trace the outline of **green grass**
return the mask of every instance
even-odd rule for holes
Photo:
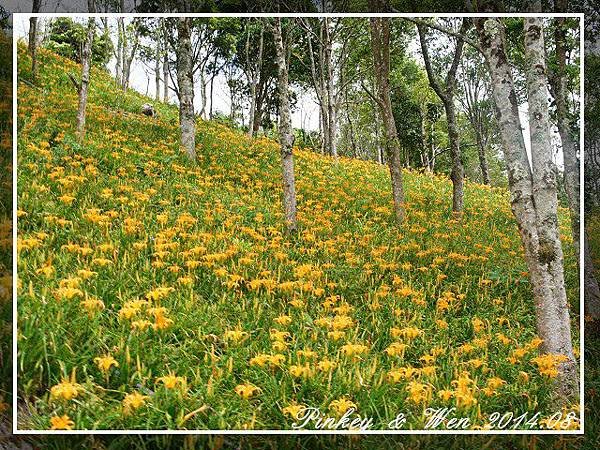
[[[20,428],[48,429],[54,416],[68,415],[78,429],[289,429],[294,420],[283,411],[292,404],[312,405],[333,416],[335,400],[351,400],[360,415],[375,418],[375,428],[384,428],[400,411],[408,414],[407,428],[421,429],[426,407],[459,406],[459,415],[469,417],[476,428],[485,426],[492,411],[549,415],[555,412],[549,396],[551,382],[537,370],[533,305],[518,233],[505,190],[466,182],[464,218],[456,221],[451,214],[451,183],[447,178],[404,171],[407,218],[400,228],[394,225],[387,169],[374,163],[342,158],[338,161],[307,151],[295,152],[300,231],[293,237],[284,231],[281,207],[279,151],[276,143],[265,138],[252,140],[219,124],[198,122],[198,164],[188,162],[177,145],[177,111],[172,105],[158,104],[158,119],[138,115],[139,106],[149,100],[133,91],[120,92],[106,72],[93,70],[84,145],[74,139],[76,95],[66,73],[79,71],[75,64],[41,50],[39,88],[19,82],[18,193],[19,226],[18,357]],[[567,211],[561,209],[561,232],[564,242],[566,275],[576,346],[578,342],[578,281]],[[70,400],[49,392],[65,378],[77,383],[78,395]],[[123,399],[134,391],[146,396],[144,405],[127,413]],[[280,366],[250,364],[255,356],[282,354]],[[29,58],[19,46],[19,79],[29,80]],[[405,368],[417,368],[417,375],[391,383],[393,373]],[[94,359],[109,354],[117,364],[104,373]],[[186,380],[170,390],[159,379],[171,373]],[[402,356],[385,353],[394,341],[408,345]],[[259,389],[246,399],[235,388],[247,384]],[[365,345],[364,353],[345,355],[348,344]],[[455,383],[467,372],[472,380],[461,393]],[[130,301],[149,300],[126,319]],[[149,299],[159,286],[173,288],[158,299]],[[333,370],[319,371],[318,362],[334,362]],[[284,340],[273,339],[272,330],[290,333]],[[240,343],[228,338],[237,330],[245,333]],[[497,377],[505,383],[486,391],[489,382]],[[87,280],[79,272],[83,269],[96,273]],[[453,394],[446,401],[438,394],[445,389]],[[60,285],[74,288],[71,299]],[[305,376],[294,376],[306,365]],[[336,341],[334,331],[344,332]],[[430,363],[423,356],[436,355]]]

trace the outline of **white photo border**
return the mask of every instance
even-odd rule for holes
[[[18,100],[17,38],[13,31],[13,158],[12,162],[13,200],[12,232],[13,244],[13,289],[12,378],[12,432],[16,435],[187,435],[212,435],[216,434],[233,435],[369,435],[583,435],[585,427],[585,404],[584,343],[585,339],[584,326],[584,252],[580,252],[579,273],[580,349],[579,353],[580,385],[579,414],[580,428],[576,430],[545,430],[541,429],[527,430],[411,430],[365,430],[361,431],[343,430],[260,430],[211,430],[176,429],[158,430],[130,429],[39,430],[18,428],[17,373],[17,243],[17,113]],[[519,18],[533,17],[550,18],[579,18],[580,87],[579,92],[580,120],[579,146],[580,172],[580,249],[582,245],[585,228],[584,199],[585,164],[584,149],[585,126],[584,74],[585,60],[584,13],[397,13],[393,13],[92,13],[13,13],[13,17],[24,18],[36,17],[43,18],[61,17],[82,18],[112,18],[123,17],[130,18],[209,17],[269,18],[273,17],[290,18],[304,17],[355,18],[385,17],[392,18],[460,18],[464,17]]]

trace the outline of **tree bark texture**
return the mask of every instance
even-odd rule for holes
[[[79,142],[82,143],[84,139],[85,133],[86,110],[88,93],[90,68],[91,64],[91,51],[95,30],[95,22],[94,18],[89,18],[88,22],[85,40],[82,53],[82,67],[81,80],[79,86],[79,92],[77,120],[77,131]]]
[[[195,141],[195,131],[194,96],[191,34],[191,26],[192,19],[188,17],[181,17],[177,19],[178,42],[177,49],[177,75],[179,98],[179,110],[181,141],[181,145],[191,160],[196,160]]]
[[[574,395],[578,392],[578,373],[572,346],[569,311],[564,282],[563,259],[558,230],[555,169],[551,156],[550,133],[548,116],[546,75],[542,23],[540,18],[525,18],[525,49],[528,68],[527,84],[530,119],[532,166],[530,166],[522,133],[518,110],[518,104],[510,65],[507,58],[503,25],[499,19],[476,19],[475,22],[492,81],[492,88],[508,172],[512,209],[518,224],[530,275],[535,305],[537,332],[542,341],[541,350],[545,353],[565,356],[566,360],[559,365],[559,373],[555,387],[555,395],[564,398]]]
[[[296,207],[295,181],[293,151],[293,133],[290,113],[288,72],[288,68],[286,60],[286,49],[283,43],[281,18],[277,17],[273,29],[275,42],[278,73],[279,113],[279,137],[281,149],[283,180],[283,203],[287,227],[289,232],[295,232],[297,228]]]
[[[456,82],[456,72],[462,56],[462,52],[464,45],[464,40],[460,38],[457,39],[451,67],[448,71],[444,85],[439,81],[432,66],[426,41],[425,25],[419,24],[417,26],[422,53],[429,81],[432,88],[436,93],[444,105],[447,121],[449,142],[452,160],[452,165],[451,178],[453,185],[453,191],[452,208],[454,212],[461,213],[464,208],[464,168],[462,162],[462,158],[455,111],[454,97]],[[464,20],[460,33],[465,33],[467,28],[467,21]]]
[[[384,146],[387,152],[387,159],[390,171],[395,218],[399,224],[404,220],[404,194],[401,167],[400,146],[393,114],[390,93],[389,70],[389,50],[390,34],[388,18],[370,18],[371,41],[377,88],[377,102],[379,107],[384,128]]]

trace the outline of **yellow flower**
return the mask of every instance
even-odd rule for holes
[[[408,347],[408,345],[403,343],[397,342],[395,342],[389,345],[385,350],[385,354],[386,353],[390,356],[403,356],[405,352],[405,351]]]
[[[77,296],[83,296],[84,294],[80,289],[69,287],[61,287],[55,291],[55,298],[58,300],[67,299],[69,300]]]
[[[292,321],[292,319],[290,316],[286,315],[282,315],[275,318],[274,321],[280,325],[285,326],[289,325]]]
[[[80,305],[84,307],[88,312],[90,315],[95,312],[98,311],[103,310],[105,307],[104,303],[100,300],[92,297],[89,297],[85,300],[80,302]]]
[[[298,365],[293,365],[289,366],[289,371],[292,376],[298,378],[307,378],[311,377],[313,373],[311,369],[308,364],[306,364],[302,366]]]
[[[314,351],[309,349],[301,349],[303,350],[298,350],[296,353],[299,358],[301,358],[303,357],[307,359],[311,359],[316,357],[317,355],[318,354]]]
[[[49,263],[40,268],[36,269],[36,274],[42,274],[47,277],[51,277],[55,272],[55,268]]]
[[[302,413],[306,408],[305,406],[300,404],[294,403],[292,403],[282,409],[282,413],[289,416],[294,419],[298,419],[300,417],[300,413]]]
[[[357,405],[346,397],[342,397],[342,398],[334,400],[330,403],[329,408],[331,410],[337,415],[340,416],[347,412],[350,408],[357,409]]]
[[[161,377],[157,378],[156,382],[162,382],[164,386],[168,389],[174,389],[178,385],[184,387],[186,383],[186,378],[184,377],[177,376],[170,372],[169,374]]]
[[[333,319],[330,326],[335,330],[343,330],[349,328],[350,328],[354,325],[354,321],[353,320],[350,316],[344,315],[336,315]]]
[[[51,426],[50,430],[71,430],[75,424],[73,420],[71,420],[67,414],[62,416],[54,416],[50,418]]]
[[[173,324],[173,320],[169,318],[168,318],[161,314],[157,314],[156,316],[155,314],[155,323],[151,326],[156,330],[161,330],[165,329],[169,327]]]
[[[327,336],[334,341],[337,341],[345,337],[345,333],[346,332],[337,330],[335,331],[331,331],[327,333]]]
[[[146,401],[149,397],[143,395],[136,391],[132,393],[126,394],[126,395],[122,402],[124,411],[124,414],[130,414],[134,410],[144,405]]]
[[[274,341],[272,344],[273,350],[278,351],[278,352],[283,351],[287,349],[287,343],[286,343],[283,341]]]
[[[417,404],[422,403],[428,401],[431,395],[431,386],[415,381],[410,381],[406,389],[409,394],[408,398],[413,402]]]
[[[327,359],[325,359],[317,363],[317,368],[319,371],[326,372],[333,370],[336,366],[336,363],[331,361]]]
[[[408,327],[401,329],[396,328],[392,327],[390,331],[391,335],[395,338],[399,337],[403,337],[409,341],[414,339],[423,333],[423,331],[415,327]]]
[[[487,380],[487,385],[489,388],[494,390],[497,389],[503,385],[506,384],[506,381],[498,377],[492,377]]]
[[[146,299],[157,301],[168,296],[169,293],[175,291],[175,289],[171,287],[158,287],[153,290],[148,292],[146,295]]]
[[[95,358],[94,361],[100,370],[106,375],[109,371],[111,367],[118,367],[119,365],[117,361],[111,356],[110,355],[106,355],[104,356]]]
[[[252,366],[256,366],[263,367],[269,363],[270,363],[271,359],[271,355],[265,354],[260,354],[250,359],[249,364]]]
[[[439,328],[444,329],[448,329],[448,324],[445,320],[441,319],[436,319],[436,323]]]
[[[66,400],[70,400],[78,396],[80,390],[82,390],[82,386],[80,384],[70,381],[67,379],[63,379],[60,383],[52,387],[50,393],[52,398],[60,397]]]
[[[475,334],[480,332],[484,329],[485,323],[480,319],[475,317],[471,320]]]
[[[347,344],[341,347],[341,349],[342,353],[348,356],[350,356],[359,355],[367,352],[369,348],[365,345],[359,344]]]
[[[224,336],[224,340],[228,341],[232,341],[236,343],[245,341],[249,336],[250,335],[246,332],[239,329],[234,329],[236,330],[229,330],[225,332]]]
[[[59,197],[58,198],[61,202],[70,205],[75,199],[75,197],[66,194]]]
[[[443,401],[447,401],[453,396],[453,392],[450,390],[440,390],[437,392],[437,396]]]
[[[270,332],[270,337],[272,340],[279,341],[286,341],[284,340],[290,337],[290,333],[286,331],[280,331],[275,329],[271,329]]]
[[[152,322],[151,322],[147,320],[143,319],[141,320],[137,320],[132,322],[130,327],[134,330],[140,331],[144,331],[153,325]]]
[[[95,275],[97,275],[97,272],[95,272],[85,269],[79,269],[77,273],[79,277],[80,277],[85,280],[90,278]]]
[[[244,399],[248,399],[261,391],[260,388],[257,387],[249,383],[244,383],[246,384],[240,384],[236,386],[234,390],[235,390],[236,394],[237,394]]]
[[[537,365],[539,370],[540,374],[549,378],[555,378],[558,374],[558,368],[559,364],[569,359],[565,355],[555,354],[546,354],[532,359],[531,361]]]

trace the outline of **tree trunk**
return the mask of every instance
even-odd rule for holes
[[[115,71],[115,78],[117,81],[118,85],[122,85],[122,76],[123,54],[123,48],[124,40],[123,36],[124,32],[124,19],[121,17],[117,17],[117,49]]]
[[[485,19],[477,18],[475,22],[492,81],[492,88],[508,172],[512,209],[518,224],[530,275],[535,305],[538,335],[543,341],[541,348],[543,353],[563,355],[568,359],[559,365],[559,373],[554,392],[559,397],[567,397],[578,393],[578,373],[572,346],[569,310],[564,283],[562,253],[558,232],[556,189],[554,170],[551,154],[547,101],[546,79],[541,18],[525,18],[525,47],[528,64],[527,83],[529,97],[531,148],[532,153],[533,173],[530,166],[522,133],[518,110],[518,104],[511,71],[506,52],[503,24],[499,19]]]
[[[213,73],[211,76],[210,86],[209,97],[210,106],[209,109],[209,119],[213,119],[214,90],[214,81],[217,75],[217,73]]]
[[[480,168],[482,174],[482,178],[483,184],[488,185],[490,184],[490,180],[489,171],[487,160],[485,152],[485,146],[483,137],[482,132],[480,127],[476,125],[475,128],[476,139],[477,143]]]
[[[156,45],[155,64],[155,101],[158,102],[160,101],[160,74],[161,54],[160,41],[157,37]]]
[[[443,88],[438,80],[430,61],[429,53],[426,41],[424,26],[420,24],[417,26],[422,53],[429,81],[432,88],[443,103],[447,117],[448,135],[453,165],[452,167],[451,178],[453,185],[453,212],[462,213],[464,206],[464,170],[457,127],[454,100],[454,90],[456,83],[456,72],[461,59],[464,41],[461,37],[457,39],[455,50],[451,66],[447,74]],[[467,31],[468,21],[464,19],[459,33],[464,33]]]
[[[255,131],[253,125],[256,112],[257,94],[257,86],[262,69],[262,64],[264,41],[264,24],[260,18],[261,22],[261,26],[258,55],[256,63],[256,67],[251,77],[250,90],[250,106],[249,117],[248,136],[253,137]],[[247,42],[247,62],[249,65],[249,50],[248,52],[249,42]]]
[[[163,89],[163,102],[168,103],[169,97],[169,58],[168,51],[169,47],[166,27],[163,27],[163,56],[162,67]]]
[[[32,60],[32,81],[36,84],[37,76],[37,33],[38,17],[32,17],[28,20],[30,21],[29,34],[28,50]],[[41,0],[33,0],[32,13],[39,13],[41,6]]]
[[[283,180],[283,200],[286,224],[289,232],[295,232],[297,229],[296,206],[295,181],[293,153],[293,135],[290,112],[288,78],[288,69],[286,61],[286,49],[283,42],[282,33],[281,18],[277,17],[273,28],[276,50],[276,57],[278,69],[279,113],[279,137],[281,149]]]
[[[124,91],[125,81],[127,77],[128,79],[129,74],[126,74],[127,70],[127,63],[129,46],[129,42],[127,34],[126,25],[123,19],[121,23],[122,33],[122,66],[120,84],[121,87]]]
[[[395,217],[397,222],[401,223],[404,218],[404,196],[401,167],[400,146],[393,114],[390,94],[389,79],[389,47],[390,35],[388,18],[371,18],[370,22],[374,69],[377,82],[377,99],[385,132],[384,141],[390,173]]]
[[[320,19],[319,36],[319,44],[318,48],[319,56],[318,91],[317,95],[320,99],[319,103],[321,110],[322,129],[323,153],[331,154],[331,144],[330,139],[331,135],[329,125],[330,125],[329,110],[329,98],[327,94],[327,57],[324,43],[326,31],[326,23],[324,19]]]
[[[37,53],[36,49],[37,43],[37,27],[38,17],[31,17],[29,20],[30,24],[29,29],[29,35],[28,50],[32,60],[32,79],[35,84],[37,75]]]
[[[130,51],[128,55],[125,48],[129,46],[126,39],[126,45],[124,48],[123,77],[122,80],[122,87],[125,92],[129,87],[130,76],[131,70],[131,66],[136,54],[139,44],[138,26],[134,22],[133,41],[131,44]]]
[[[88,92],[90,67],[91,63],[91,51],[95,30],[95,22],[94,18],[89,18],[87,27],[86,38],[83,48],[82,55],[82,65],[81,80],[79,86],[78,113],[77,114],[77,129],[78,139],[80,143],[83,143],[85,134],[85,129],[86,111]]]
[[[206,82],[203,69],[202,67],[200,70],[200,86],[201,92],[200,90],[201,100],[201,108],[199,114],[199,116],[203,119],[205,119],[206,107],[207,102],[206,87]],[[233,105],[233,96],[232,98],[232,105]],[[233,110],[233,106],[232,106],[232,110]]]
[[[263,115],[263,108],[267,87],[265,84],[266,82],[263,78],[262,72],[259,78],[259,82],[256,97],[256,107],[252,125],[253,129],[253,135],[256,136],[261,126]]]
[[[444,104],[447,120],[449,142],[451,151],[452,163],[451,179],[453,184],[453,201],[452,208],[453,212],[461,213],[464,208],[464,170],[462,162],[456,119],[455,108],[452,94],[448,100]]]
[[[191,34],[192,19],[188,17],[181,17],[177,19],[178,42],[177,49],[177,75],[179,98],[179,111],[181,138],[181,145],[191,160],[196,160],[195,141],[195,132],[194,97],[193,76]]]
[[[324,87],[325,89],[327,101],[327,128],[329,149],[329,154],[335,158],[337,158],[335,115],[333,76],[332,45],[333,45],[330,33],[330,19],[326,17],[323,20],[324,25],[323,34],[323,47],[324,59],[323,63],[325,79]]]

